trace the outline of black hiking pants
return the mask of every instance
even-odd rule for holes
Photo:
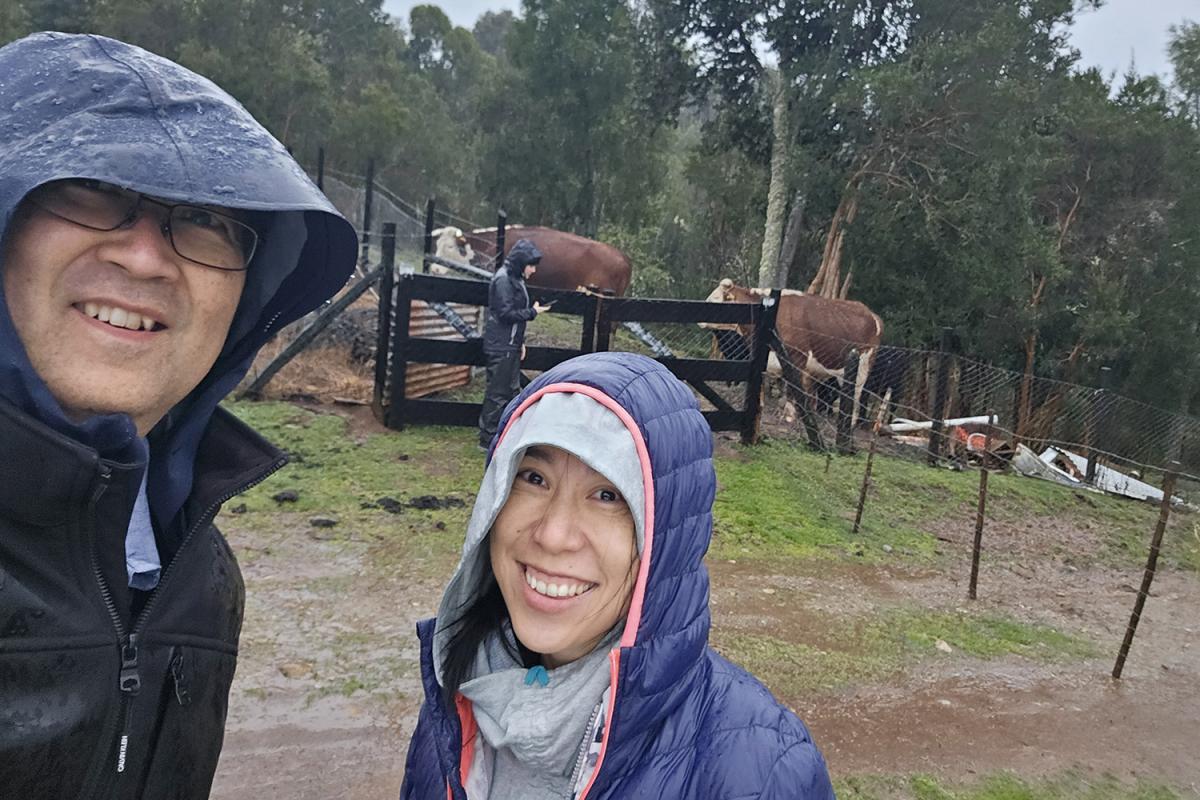
[[[486,353],[486,388],[479,423],[479,440],[482,447],[488,447],[495,434],[502,414],[509,401],[518,394],[520,387],[520,352],[507,352],[505,353]]]

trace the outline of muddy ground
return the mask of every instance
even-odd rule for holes
[[[836,646],[845,620],[864,619],[899,606],[946,610],[969,607],[1065,631],[1095,643],[1096,656],[1055,662],[1012,656],[986,659],[934,650],[877,680],[793,695],[776,690],[808,723],[835,776],[928,773],[953,781],[1010,769],[1026,778],[1068,771],[1168,783],[1183,797],[1200,797],[1200,582],[1194,573],[1160,569],[1121,682],[1109,677],[1141,578],[1141,568],[1098,565],[1086,556],[1100,548],[1099,531],[1032,516],[990,526],[978,602],[965,599],[972,517],[965,510],[935,526],[946,553],[938,567],[779,560],[711,562],[714,632],[767,633],[816,648]],[[227,738],[212,797],[304,800],[396,798],[403,773],[403,760],[420,699],[414,622],[433,614],[441,588],[454,563],[453,526],[447,526],[447,545],[399,555],[384,552],[397,540],[346,523],[330,530],[312,527],[308,516],[279,512],[265,525],[225,513],[221,524],[242,561],[248,598],[239,669],[232,695]]]

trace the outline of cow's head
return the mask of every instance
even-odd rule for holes
[[[730,323],[702,322],[698,325],[714,332],[721,353],[727,358],[735,358],[739,359],[747,357],[742,351],[746,348],[744,340],[749,331],[746,327]],[[723,278],[706,299],[707,302],[722,303],[757,302],[758,298],[754,297],[750,290],[735,284],[730,278]]]
[[[452,225],[434,230],[430,233],[436,240],[435,250],[441,257],[459,260],[470,260],[474,254],[467,242],[467,238],[462,230]]]
[[[706,299],[709,302],[725,302],[744,303],[759,302],[763,293],[762,290],[748,288],[735,284],[730,278],[723,278]]]

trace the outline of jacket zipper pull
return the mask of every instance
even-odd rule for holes
[[[190,696],[184,671],[184,655],[183,650],[177,649],[173,654],[170,662],[170,666],[174,687],[176,699],[180,706],[188,706],[190,703]]]
[[[120,736],[117,757],[116,771],[122,774],[125,770],[129,739],[129,733],[132,717],[132,700],[140,690],[140,676],[138,672],[138,634],[130,634],[121,648],[121,669],[119,677],[119,688],[123,695],[122,705],[124,712],[124,724]]]
[[[119,679],[119,691],[135,697],[140,690],[140,676],[138,670],[138,634],[130,634],[127,643],[121,647],[121,669]]]
[[[126,643],[121,646],[121,669],[119,677],[119,689],[125,696],[122,702],[125,712],[124,726],[121,732],[117,757],[116,772],[123,773],[125,769],[132,712],[132,699],[140,690],[140,676],[138,672],[138,634],[130,634]]]
[[[98,479],[92,493],[91,504],[94,507],[108,488],[108,484],[112,473],[110,468],[105,463],[100,463],[98,469]]]

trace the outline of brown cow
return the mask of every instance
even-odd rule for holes
[[[780,371],[788,382],[794,386],[797,376],[806,395],[813,399],[814,379],[820,383],[834,376],[841,379],[850,349],[858,349],[860,356],[854,395],[852,418],[856,423],[860,397],[876,350],[880,343],[883,327],[882,319],[860,302],[833,299],[792,290],[783,290],[777,317],[776,330],[786,358],[768,365],[768,372]],[[771,290],[738,286],[726,277],[706,299],[711,302],[759,303]],[[747,339],[750,331],[737,325],[738,333]],[[707,324],[709,328],[730,327]]]
[[[529,283],[533,286],[574,291],[581,288],[594,288],[598,290],[611,290],[616,296],[623,296],[628,290],[631,282],[632,268],[629,259],[618,249],[610,245],[570,233],[539,226],[510,225],[506,227],[505,254],[518,239],[529,239],[544,255]],[[467,240],[477,253],[492,260],[496,254],[495,232],[495,228],[474,230]]]

